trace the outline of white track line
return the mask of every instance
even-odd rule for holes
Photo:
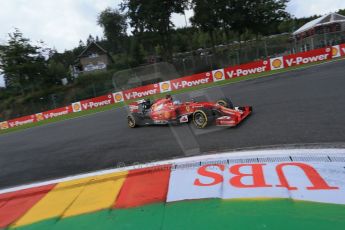
[[[103,170],[97,171],[90,173],[76,175],[58,179],[41,182],[0,190],[0,194],[22,190],[41,186],[59,183],[68,181],[90,177],[98,176],[137,169],[141,168],[154,167],[170,164],[178,164],[198,162],[205,161],[209,161],[221,158],[227,158],[250,157],[254,156],[256,157],[263,156],[267,157],[281,155],[297,155],[304,154],[323,155],[334,155],[345,156],[345,149],[336,149],[332,148],[324,149],[303,149],[291,149],[277,150],[279,149],[245,151],[233,152],[220,153],[200,156],[196,156],[155,162],[149,163],[126,167],[113,169]]]

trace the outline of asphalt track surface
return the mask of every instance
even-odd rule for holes
[[[345,143],[345,60],[317,66],[228,85],[220,87],[216,87],[175,96],[181,100],[188,100],[192,98],[214,100],[221,97],[230,97],[235,105],[253,105],[254,113],[249,118],[236,128],[210,127],[204,130],[196,130],[193,125],[173,126],[154,126],[129,129],[126,122],[126,108],[113,110],[42,126],[0,136],[0,188],[3,188],[104,169],[130,165],[134,164],[227,150],[261,146],[314,143]]]

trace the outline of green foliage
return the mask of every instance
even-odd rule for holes
[[[186,0],[165,1],[159,0],[151,0],[144,3],[140,0],[124,0],[121,6],[122,11],[126,12],[130,20],[130,24],[134,29],[133,33],[136,34],[146,32],[153,32],[157,34],[160,38],[159,44],[163,47],[164,51],[163,55],[167,60],[171,59],[172,53],[172,49],[170,45],[171,39],[171,35],[170,33],[174,25],[171,20],[171,17],[173,13],[183,14],[187,6],[188,1]]]
[[[223,29],[228,41],[229,37],[229,31],[233,31],[241,35],[247,30],[251,30],[255,35],[264,34],[276,33],[278,25],[283,21],[289,17],[289,14],[285,11],[288,0],[270,0],[260,1],[238,0],[214,0],[211,2],[204,0],[192,0],[194,15],[191,20],[193,25],[204,31],[209,33],[212,42],[214,45],[214,32],[219,29]]]
[[[99,14],[98,19],[98,25],[99,25],[103,28],[104,34],[108,41],[112,43],[115,47],[111,50],[117,51],[121,51],[121,42],[126,35],[127,26],[126,17],[119,11],[114,9],[108,8],[107,8]]]
[[[290,16],[286,11],[287,4],[289,0],[267,0],[263,1],[249,1],[247,6],[248,14],[248,27],[253,33],[257,35],[261,34],[262,35],[266,35],[272,33],[274,34],[277,31],[274,31],[274,26],[276,29],[277,25],[290,17]]]
[[[130,40],[130,52],[129,65],[132,66],[139,66],[139,65],[144,63],[145,61],[145,56],[147,56],[143,44],[139,43],[138,39],[137,39],[134,37],[133,36]]]
[[[337,13],[342,15],[345,16],[345,9],[340,9],[340,11],[339,9]]]
[[[212,32],[218,28],[219,26],[220,28],[221,23],[218,16],[218,7],[217,7],[219,0],[215,0],[212,4],[209,4],[209,2],[204,0],[192,0],[193,9],[194,11],[194,15],[191,20],[193,26],[200,28],[202,31],[207,32]]]
[[[46,80],[47,79],[46,83],[49,84],[57,84],[55,85],[61,84],[61,80],[64,78],[66,78],[70,79],[68,71],[68,67],[67,69],[61,62],[53,61],[55,60],[50,60],[48,63],[47,76]]]
[[[221,0],[214,0],[210,5],[208,1],[202,0],[192,0],[192,4],[194,12],[194,15],[191,19],[192,25],[199,28],[204,32],[207,32],[209,35],[211,40],[212,46],[213,47],[215,46],[214,35],[214,31],[221,26],[221,22],[218,14],[219,8],[219,1]]]
[[[9,34],[9,38],[8,45],[2,46],[0,52],[0,56],[1,62],[0,66],[5,76],[5,81],[7,88],[11,90],[15,93],[20,93],[24,94],[29,91],[33,91],[38,89],[46,82],[46,78],[47,66],[42,51],[43,51],[41,47],[31,45],[29,39],[23,37],[23,34],[17,29],[11,34]]]

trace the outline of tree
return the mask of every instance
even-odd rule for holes
[[[22,33],[16,28],[12,34],[9,34],[9,40],[7,45],[1,47],[0,54],[1,63],[0,64],[0,68],[2,69],[5,76],[5,82],[7,87],[12,90],[16,92],[20,92],[23,94],[29,90],[33,91],[40,88],[45,80],[47,68],[45,58],[41,52],[43,47],[34,46],[30,44],[30,39],[24,38]]]
[[[340,9],[340,11],[339,9],[337,13],[342,15],[345,16],[345,9]]]
[[[246,1],[245,7],[247,19],[247,24],[249,29],[258,37],[260,34],[265,35],[272,33],[272,28],[278,28],[278,25],[283,21],[290,18],[290,15],[286,11],[287,4],[290,0],[257,0],[255,1]]]
[[[222,25],[218,16],[218,12],[219,8],[217,7],[218,5],[219,0],[215,0],[214,2],[210,4],[207,0],[192,0],[192,6],[194,10],[194,15],[191,19],[192,25],[198,27],[203,31],[208,33],[210,37],[213,49],[215,45],[214,31]]]
[[[127,15],[130,20],[130,24],[134,29],[133,33],[136,35],[141,34],[145,32],[153,32],[157,34],[160,38],[160,44],[163,48],[164,52],[164,59],[171,60],[172,55],[171,38],[171,31],[174,25],[171,20],[171,17],[173,13],[183,14],[185,9],[188,7],[188,0],[176,0],[172,1],[166,0],[149,0],[144,3],[140,0],[125,0],[121,5],[121,10],[127,13]]]
[[[144,63],[145,55],[145,53],[143,45],[139,43],[137,39],[134,37],[133,36],[130,42],[130,50],[129,55],[131,59],[130,64],[132,66],[137,66],[143,63]]]
[[[94,38],[90,33],[87,39],[87,45],[91,44],[91,43],[95,42],[95,39]]]
[[[238,38],[239,42],[241,39],[241,35],[245,33],[249,26],[248,21],[248,15],[247,17],[248,12],[247,5],[250,1],[244,0],[228,0],[226,1],[218,0],[218,16],[223,28],[228,40],[230,30],[237,33],[238,34]]]
[[[79,47],[85,47],[85,43],[80,39],[79,42]]]
[[[191,20],[193,25],[199,28],[203,31],[208,33],[211,39],[212,46],[214,47],[215,43],[216,36],[216,32],[222,30],[226,38],[226,42],[228,42],[230,37],[231,32],[235,32],[238,34],[239,40],[241,40],[240,36],[247,31],[248,27],[248,10],[245,6],[252,1],[242,0],[214,0],[210,4],[208,0],[192,0],[192,3],[194,11],[194,15]]]
[[[107,8],[99,14],[98,19],[98,25],[99,25],[103,28],[104,34],[108,41],[112,43],[114,47],[114,51],[119,51],[120,49],[121,43],[124,37],[126,37],[127,33],[127,24],[125,15],[121,14],[121,12],[115,9]]]
[[[47,77],[45,83],[51,85],[60,85],[63,78],[65,78],[69,77],[68,70],[68,68],[65,68],[63,64],[59,62],[57,62],[53,60],[49,60],[47,68]]]

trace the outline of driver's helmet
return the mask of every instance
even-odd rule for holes
[[[149,109],[151,107],[151,103],[150,99],[146,99],[144,103],[143,102],[144,109]]]
[[[168,95],[166,95],[165,99],[170,100],[172,101],[172,97],[169,93]]]
[[[173,101],[174,106],[175,105],[179,105],[182,104],[181,101],[177,100]]]

